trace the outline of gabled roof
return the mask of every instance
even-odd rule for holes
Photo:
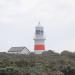
[[[8,52],[20,52],[24,49],[28,50],[30,52],[26,47],[13,47],[9,49]]]

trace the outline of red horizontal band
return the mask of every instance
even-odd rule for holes
[[[34,50],[45,50],[45,46],[43,45],[35,45],[34,48]]]

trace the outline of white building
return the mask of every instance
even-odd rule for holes
[[[13,47],[9,49],[8,52],[8,53],[13,54],[24,54],[29,55],[30,53],[30,51],[25,47]]]

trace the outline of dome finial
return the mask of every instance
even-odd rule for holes
[[[41,25],[39,20],[38,25],[39,27]]]

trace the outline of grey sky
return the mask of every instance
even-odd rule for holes
[[[74,47],[75,43],[75,0],[0,0],[0,51],[7,51],[10,47],[15,46],[25,46],[32,51],[33,51],[33,47],[34,43],[33,38],[35,37],[34,33],[35,27],[38,23],[40,21],[42,26],[44,26],[45,30],[45,36],[47,40],[46,41],[46,47],[47,51],[49,49],[53,49],[55,51],[59,52],[63,50],[75,51],[75,45]]]

